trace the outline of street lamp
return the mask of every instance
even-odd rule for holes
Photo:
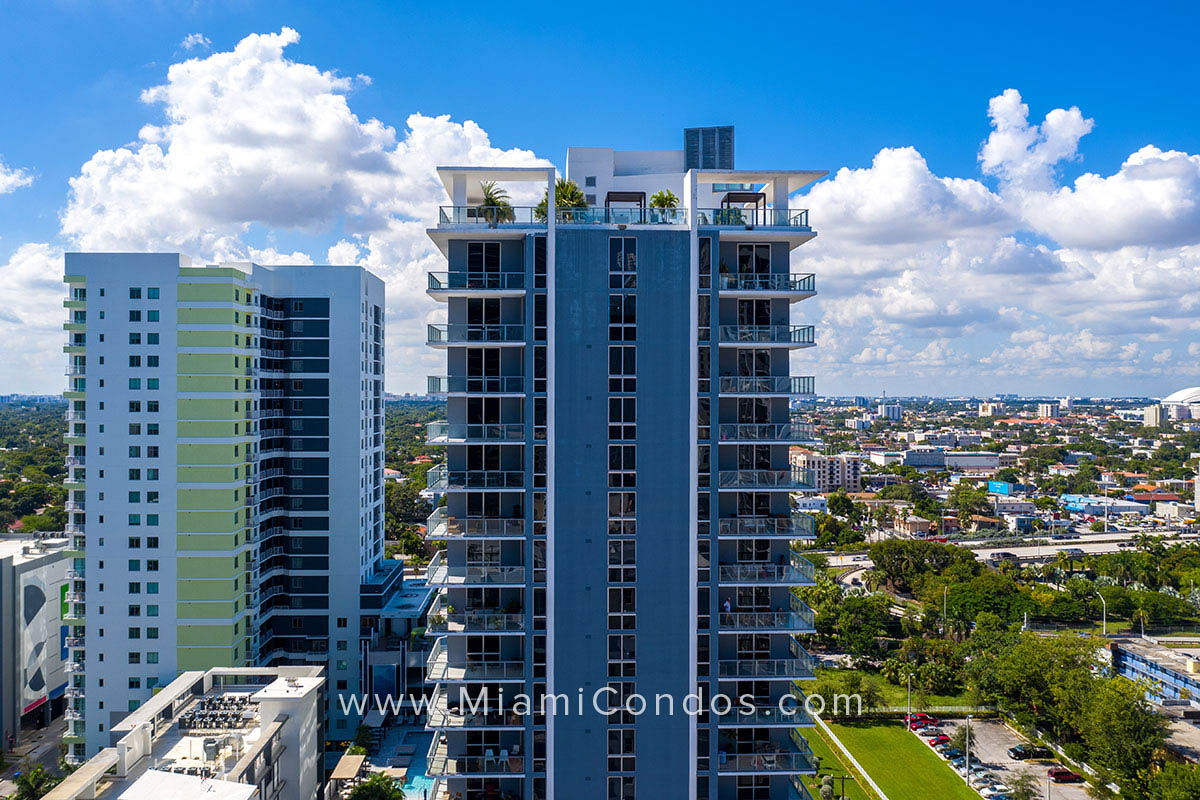
[[[1097,588],[1096,593],[1102,603],[1102,634],[1105,638],[1107,635],[1106,619],[1107,615],[1107,607],[1106,600]]]

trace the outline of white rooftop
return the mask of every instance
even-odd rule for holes
[[[196,776],[153,770],[148,770],[118,796],[118,800],[165,800],[169,798],[188,798],[188,800],[250,800],[257,797],[257,786]]]
[[[1196,386],[1182,389],[1162,399],[1162,404],[1185,404],[1200,403],[1200,386]]]

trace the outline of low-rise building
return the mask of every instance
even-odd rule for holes
[[[322,666],[263,668],[223,668],[185,672],[108,730],[111,743],[81,765],[43,799],[47,800],[317,800],[322,790],[324,679]]]
[[[67,539],[37,539],[32,536],[0,538],[0,726],[4,747],[11,740],[20,741],[22,725],[44,726],[63,712],[68,679],[65,669],[67,657],[67,629],[62,620],[71,563],[67,556]]]
[[[861,491],[862,485],[861,475],[862,465],[862,455],[857,453],[842,453],[834,455],[826,455],[799,448],[793,448],[791,455],[791,462],[794,467],[813,471],[814,485],[818,492],[826,492],[840,489],[849,492]]]
[[[945,468],[968,471],[976,471],[997,470],[1000,465],[1000,458],[998,453],[987,451],[953,451],[944,453]]]
[[[1110,515],[1118,515],[1128,513],[1134,513],[1144,515],[1149,513],[1149,505],[1125,500],[1092,495],[1064,494],[1059,497],[1059,505],[1066,510],[1091,516],[1103,516],[1106,512]]]
[[[912,537],[923,538],[929,534],[932,528],[932,523],[928,520],[921,517],[909,515],[896,520],[895,524],[895,528],[898,532]]]

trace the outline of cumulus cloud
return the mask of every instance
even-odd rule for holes
[[[188,51],[198,48],[207,50],[211,49],[211,41],[202,34],[197,32],[188,34],[180,43],[181,48]]]
[[[20,188],[28,186],[32,184],[34,180],[33,176],[23,169],[8,167],[1,158],[0,161],[0,195],[10,193]]]

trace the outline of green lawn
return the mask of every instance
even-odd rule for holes
[[[820,758],[820,767],[818,776],[803,776],[803,780],[814,800],[819,798],[818,789],[821,776],[828,775],[843,776],[851,773],[839,754],[825,739],[818,728],[804,728],[802,732],[814,755]],[[846,800],[877,800],[873,793],[869,793],[858,785],[857,781],[847,780],[844,783]],[[839,799],[844,781],[837,780],[835,785]]]
[[[979,800],[979,795],[967,787],[964,781],[924,743],[904,729],[899,720],[883,723],[864,723],[834,724],[830,726],[836,735],[891,800]]]
[[[902,707],[907,705],[907,687],[894,685],[890,683],[877,674],[871,674],[857,671],[871,679],[880,687],[884,695],[885,705]],[[970,701],[965,691],[958,694],[950,695],[930,694],[926,696],[926,704],[932,706],[959,706],[970,705]],[[818,678],[827,677],[836,682],[843,675],[856,670],[836,668],[817,668],[816,673]],[[919,706],[914,702],[914,710],[919,710]]]

